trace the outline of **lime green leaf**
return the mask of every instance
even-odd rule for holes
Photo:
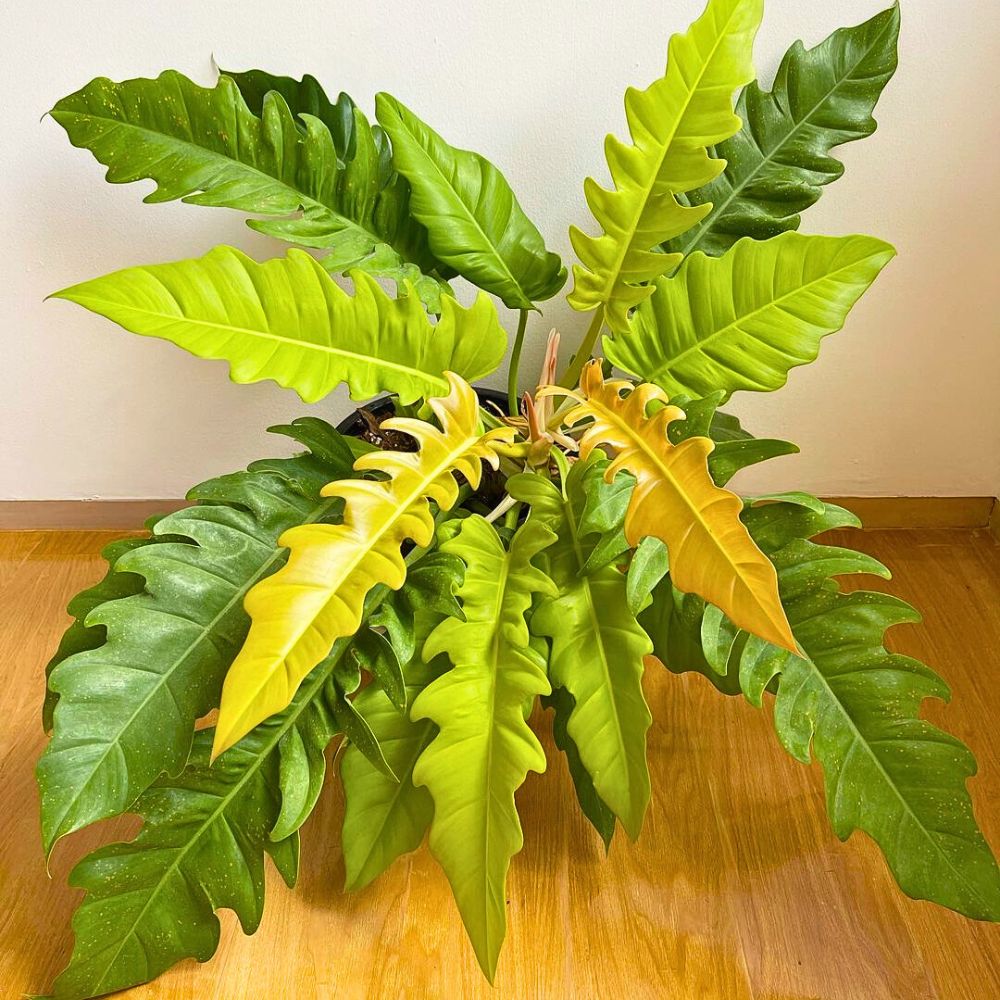
[[[869,136],[877,129],[872,113],[883,90],[895,71],[900,14],[898,4],[857,26],[839,29],[810,51],[798,40],[783,57],[771,92],[766,92],[755,82],[746,86],[735,108],[744,125],[739,133],[717,145],[713,154],[725,163],[725,171],[707,185],[689,194],[684,202],[692,207],[711,203],[712,211],[691,231],[666,243],[664,251],[684,254],[698,250],[717,257],[744,235],[763,240],[800,226],[800,214],[820,198],[823,187],[842,176],[844,165],[829,153],[834,147]]]
[[[492,982],[506,928],[505,880],[511,857],[521,849],[523,838],[513,796],[530,771],[544,771],[546,756],[526,721],[536,697],[550,692],[543,657],[531,646],[525,616],[536,594],[553,593],[549,579],[531,562],[554,536],[537,522],[525,525],[514,535],[507,552],[494,528],[480,516],[466,518],[458,535],[441,545],[445,552],[459,556],[467,566],[460,594],[466,621],[448,618],[434,630],[424,647],[425,660],[446,652],[454,665],[417,696],[410,714],[415,723],[428,718],[441,730],[420,756],[413,772],[413,784],[426,787],[435,802],[429,845],[447,875],[481,967]]]
[[[345,885],[350,891],[363,888],[387,869],[396,858],[418,848],[434,813],[433,799],[426,788],[415,786],[412,779],[414,766],[436,732],[436,726],[429,720],[412,721],[406,711],[400,712],[381,689],[370,685],[354,699],[354,706],[365,719],[379,743],[397,780],[392,780],[367,760],[355,746],[349,746],[340,761],[345,800],[342,841],[345,864]],[[405,667],[407,700],[412,703],[429,682],[442,672],[440,661],[428,666],[415,659]]]
[[[594,238],[573,227],[570,235],[581,264],[574,268],[575,285],[568,302],[579,311],[603,309],[607,323],[615,333],[627,329],[628,312],[653,291],[644,283],[673,270],[680,261],[680,255],[660,253],[657,245],[689,230],[709,212],[710,206],[686,207],[676,197],[710,182],[723,170],[725,163],[710,157],[707,148],[738,132],[741,124],[732,107],[733,91],[754,78],[750,49],[762,14],[762,0],[710,0],[705,11],[684,34],[670,39],[666,74],[642,92],[630,88],[624,99],[632,145],[609,136],[605,148],[614,188],[606,191],[590,177],[584,186],[588,205],[604,233]]]
[[[251,94],[260,117],[248,108],[234,79],[223,75],[214,88],[202,88],[172,70],[154,80],[138,79],[117,83],[101,77],[56,104],[51,113],[75,146],[86,148],[106,167],[109,183],[126,183],[149,178],[158,186],[145,200],[152,203],[179,199],[192,204],[226,207],[267,217],[251,221],[253,229],[305,245],[328,249],[342,261],[358,262],[382,244],[389,244],[400,260],[416,264],[426,273],[436,268],[422,227],[409,216],[407,184],[392,171],[386,144],[348,99],[338,103],[333,131],[327,127],[329,102],[317,94],[318,84],[288,80],[261,95],[255,87]],[[296,120],[284,97],[295,96],[300,117]]]
[[[589,573],[584,569],[596,536],[584,533],[580,522],[586,495],[584,489],[588,463],[580,460],[573,466],[562,493],[549,479],[527,473],[507,481],[511,495],[532,505],[528,523],[541,523],[557,534],[557,540],[544,554],[545,569],[555,585],[556,595],[540,601],[531,619],[532,632],[552,640],[549,675],[554,687],[566,689],[575,701],[566,724],[567,729],[592,780],[598,797],[615,813],[632,839],[638,838],[651,790],[645,752],[645,737],[652,720],[642,692],[643,659],[653,648],[629,608],[625,576],[611,565]],[[601,460],[591,463],[603,473],[608,464]]]
[[[616,365],[662,387],[668,392],[700,396],[722,389],[729,393],[738,390],[772,391],[784,385],[790,369],[817,359],[821,338],[842,328],[850,310],[896,252],[888,243],[866,236],[828,237],[787,233],[765,242],[744,239],[719,259],[696,254],[686,258],[674,277],[659,279],[651,296],[637,309],[626,334],[605,339],[605,354]]]
[[[652,536],[645,536],[635,549],[626,575],[626,589],[628,606],[631,613],[637,616],[648,600],[653,589],[667,573],[669,569],[669,559],[666,547],[661,540]]]
[[[467,310],[446,297],[440,322],[433,326],[414,294],[391,300],[371,277],[356,271],[354,296],[341,289],[315,260],[303,251],[293,250],[285,257],[258,264],[231,247],[217,247],[202,258],[122,270],[63,290],[55,296],[73,301],[139,334],[164,338],[200,357],[229,361],[232,380],[242,383],[271,379],[296,391],[305,402],[315,402],[345,380],[354,399],[365,399],[384,391],[396,392],[404,403],[448,391],[445,370],[474,379],[491,372],[503,356],[507,341],[492,303],[484,294]]]
[[[177,775],[188,757],[195,720],[217,705],[223,677],[250,626],[242,602],[253,584],[280,568],[286,556],[277,539],[289,526],[339,519],[341,500],[319,495],[327,481],[351,474],[350,454],[330,426],[310,417],[311,454],[256,464],[248,471],[222,477],[192,489],[188,497],[201,502],[157,521],[153,539],[115,545],[112,576],[85,617],[88,645],[60,661],[51,672],[50,686],[60,696],[54,712],[53,736],[38,765],[43,837],[47,851],[59,837],[97,820],[122,812],[164,771]],[[95,592],[86,590],[77,600],[91,604]]]
[[[976,770],[972,755],[961,742],[919,718],[921,702],[928,697],[948,698],[947,685],[926,666],[908,657],[886,651],[882,636],[891,625],[919,620],[919,615],[902,601],[884,594],[860,591],[845,594],[831,581],[834,574],[857,573],[889,575],[876,561],[863,554],[811,543],[808,537],[853,520],[851,515],[829,504],[821,514],[796,504],[778,503],[747,509],[744,516],[752,535],[774,561],[788,615],[803,655],[797,657],[750,636],[740,657],[740,683],[748,699],[759,706],[765,689],[777,682],[774,721],[781,742],[795,758],[807,763],[814,753],[825,771],[828,810],[835,831],[842,840],[859,828],[877,841],[903,891],[916,898],[928,899],[978,919],[1000,920],[1000,870],[975,821],[965,782]]]
[[[566,272],[557,255],[546,250],[541,235],[524,213],[506,180],[496,167],[479,154],[453,147],[396,99],[382,92],[376,99],[376,116],[393,143],[393,163],[411,184],[411,212],[426,227],[432,253],[479,287],[499,296],[511,308],[531,309],[532,302],[551,298],[565,283]]]

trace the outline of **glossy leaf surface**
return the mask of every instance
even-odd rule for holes
[[[109,318],[134,333],[166,339],[200,357],[228,361],[232,380],[243,383],[270,379],[295,390],[305,402],[317,401],[345,381],[355,399],[364,400],[384,391],[395,392],[405,404],[449,388],[443,373],[450,370],[473,380],[494,370],[507,346],[494,306],[484,294],[468,310],[445,297],[440,322],[432,325],[415,293],[392,300],[370,276],[354,271],[354,295],[346,293],[309,254],[297,250],[259,265],[236,249],[222,246],[197,259],[126,269],[73,286],[55,294]]]
[[[400,102],[384,92],[376,100],[377,118],[393,143],[393,165],[411,184],[411,212],[427,229],[429,243],[435,255],[480,288],[498,295],[510,308],[530,309],[533,302],[551,298],[565,283],[566,272],[557,255],[546,250],[541,235],[526,216],[501,172],[480,154],[452,147]]]
[[[552,596],[540,600],[531,620],[532,631],[550,639],[549,676],[554,687],[565,689],[574,699],[565,728],[590,776],[598,797],[616,814],[632,840],[638,837],[650,795],[650,782],[646,758],[646,734],[652,719],[642,691],[643,658],[653,647],[628,607],[625,575],[610,564],[588,573],[585,568],[598,536],[586,532],[582,524],[586,462],[575,463],[562,490],[543,476],[525,474],[507,482],[511,495],[530,504],[529,524],[536,521],[557,534],[556,541],[542,554],[542,563],[554,585]],[[594,456],[593,465],[607,466],[607,461]]]
[[[844,166],[830,151],[837,146],[869,136],[877,129],[871,113],[896,68],[900,12],[897,4],[860,25],[837,30],[817,46],[808,50],[797,40],[782,59],[770,93],[753,81],[742,91],[735,110],[744,123],[739,133],[715,146],[714,155],[726,163],[724,171],[711,182],[685,196],[684,203],[693,207],[711,203],[712,211],[692,229],[664,245],[665,252],[686,254],[698,250],[717,257],[743,236],[762,240],[799,227],[801,213],[820,198],[823,188],[843,175]]]
[[[540,551],[552,542],[552,533],[536,521],[519,528],[506,550],[495,529],[481,517],[466,518],[459,533],[441,548],[460,557],[467,567],[460,593],[465,619],[448,618],[434,630],[424,647],[425,660],[446,652],[453,665],[418,696],[410,713],[414,722],[429,718],[440,730],[421,755],[413,772],[413,784],[426,787],[435,803],[429,841],[432,852],[445,871],[480,964],[492,982],[506,929],[506,876],[511,857],[520,850],[524,841],[513,796],[530,771],[543,772],[546,755],[527,721],[537,696],[550,693],[544,658],[531,644],[525,616],[536,594],[554,593],[551,582],[532,562]]]
[[[709,155],[708,148],[739,131],[741,121],[733,112],[733,92],[754,78],[751,57],[752,42],[762,15],[762,0],[710,0],[704,12],[684,34],[671,38],[665,75],[643,91],[629,89],[624,100],[631,141],[629,145],[609,135],[605,149],[613,185],[608,191],[589,178],[585,185],[586,200],[603,234],[594,238],[573,227],[570,236],[581,265],[574,267],[574,287],[568,301],[581,311],[604,309],[607,323],[615,333],[626,331],[628,312],[652,292],[646,282],[674,270],[681,257],[658,252],[658,245],[689,230],[709,212],[708,206],[687,207],[677,197],[706,184],[719,174],[725,164]]]
[[[673,582],[680,590],[696,594],[724,609],[735,622],[787,649],[796,649],[779,597],[774,569],[752,540],[738,517],[743,504],[738,497],[716,486],[709,475],[708,457],[714,445],[710,439],[698,435],[674,446],[668,438],[668,425],[684,415],[677,407],[668,404],[663,391],[647,382],[635,387],[624,381],[604,381],[599,363],[593,360],[585,367],[575,407],[567,415],[567,424],[590,419],[580,440],[581,458],[598,446],[615,457],[606,474],[608,479],[624,469],[637,478],[625,519],[625,534],[633,547],[645,536],[657,537],[667,546]],[[653,402],[662,407],[650,416],[648,409]]]
[[[476,394],[460,377],[449,373],[450,395],[429,399],[429,405],[441,428],[415,418],[390,418],[380,426],[412,436],[420,448],[417,452],[373,451],[355,460],[357,473],[379,472],[388,478],[332,482],[322,490],[324,496],[341,498],[344,505],[343,521],[337,525],[304,525],[287,530],[278,541],[290,550],[287,566],[248,593],[245,606],[253,622],[245,644],[226,676],[216,733],[215,753],[224,751],[260,722],[284,708],[305,676],[325,657],[337,639],[354,634],[359,625],[365,597],[377,584],[400,589],[406,573],[401,547],[407,539],[424,548],[434,539],[434,523],[429,500],[442,510],[450,509],[459,497],[455,474],[461,474],[474,488],[480,481],[482,462],[497,463],[494,444],[512,437],[509,429],[481,432]]]
[[[827,237],[787,233],[765,242],[743,239],[719,259],[696,253],[686,258],[674,276],[657,280],[653,294],[638,307],[625,334],[604,340],[605,352],[614,364],[664,388],[670,395],[683,393],[699,397],[718,390],[774,391],[785,384],[789,369],[812,362],[818,355],[822,338],[841,329],[850,310],[896,252],[890,245],[868,236]]]
[[[60,836],[126,809],[161,773],[178,774],[188,758],[195,721],[217,705],[223,678],[250,626],[242,604],[251,586],[282,566],[286,556],[277,539],[290,526],[339,519],[341,500],[319,495],[326,482],[352,474],[350,452],[331,427],[312,417],[309,426],[315,451],[305,456],[257,463],[250,470],[214,479],[191,490],[188,497],[200,503],[160,519],[146,544],[118,543],[111,579],[124,581],[124,587],[100,587],[102,600],[90,608],[84,626],[102,639],[57,663],[49,681],[57,695],[52,738],[38,765],[43,837],[47,851]]]

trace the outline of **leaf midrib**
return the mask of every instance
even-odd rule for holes
[[[320,209],[342,223],[341,231],[353,230],[376,244],[385,241],[377,234],[344,215],[334,208],[256,166],[199,145],[189,140],[127,121],[95,114],[91,111],[52,110],[51,117],[65,128],[62,119],[72,117],[108,123],[117,128],[127,129],[186,147],[196,151],[203,156],[230,166],[236,166],[248,173],[265,179],[271,184],[288,191],[300,201],[302,210],[310,206]],[[201,187],[178,196],[171,199],[186,201],[199,192],[210,195],[210,190]],[[269,217],[278,218],[295,214],[294,212],[284,213],[266,213]],[[154,180],[158,191],[162,186],[156,178],[151,176],[146,179]],[[263,127],[263,120],[253,115],[256,121]],[[110,170],[110,165],[98,160]],[[243,209],[234,209],[238,211],[247,211]],[[224,205],[217,207],[233,207]]]
[[[127,731],[150,702],[194,649],[234,607],[235,603],[242,598],[249,589],[274,563],[285,555],[284,549],[275,546],[275,550],[242,588],[237,588],[231,598],[215,616],[201,630],[199,636],[191,641],[185,649],[174,661],[170,669],[162,674],[129,718],[118,728],[116,737],[107,742],[105,751],[101,754],[84,784],[72,798],[60,818],[56,834],[48,850],[49,855],[56,843],[67,832],[61,829],[66,816],[81,797],[123,733]],[[314,523],[324,516],[336,503],[338,498],[318,502],[311,514],[301,523],[308,524]]]
[[[787,146],[802,127],[806,125],[821,107],[825,105],[842,86],[853,79],[853,75],[861,64],[870,56],[891,26],[890,21],[888,26],[880,32],[865,51],[863,56],[855,62],[844,76],[837,78],[834,84],[791,129],[771,152],[761,157],[758,163],[746,177],[737,185],[731,187],[731,191],[723,201],[713,205],[712,211],[708,214],[703,222],[697,224],[688,242],[679,248],[677,252],[686,255],[694,250],[701,239],[709,233],[724,216],[726,211],[764,167],[777,158],[777,154]],[[748,124],[747,131],[753,140],[754,148],[763,153],[756,136]],[[766,95],[773,100],[776,91],[773,90]]]
[[[291,338],[270,332],[161,312],[121,303],[114,300],[93,295],[67,294],[60,292],[54,296],[65,298],[103,315],[100,309],[93,309],[88,303],[109,303],[118,311],[175,323],[180,323],[273,341],[305,350],[313,350],[345,359],[396,371],[410,378],[416,378],[447,391],[448,385],[446,380],[416,368],[370,355],[350,351],[344,348]],[[160,333],[133,331],[142,336],[150,336],[175,342]],[[236,363],[226,357],[219,357],[214,360],[223,360],[230,364]],[[263,375],[262,379],[274,378],[270,375]]]
[[[680,365],[690,354],[701,353],[718,338],[723,338],[735,330],[740,336],[750,336],[739,329],[741,325],[751,321],[760,315],[776,308],[781,309],[784,303],[810,291],[813,287],[827,280],[835,279],[867,262],[885,251],[880,249],[852,260],[835,269],[825,271],[820,275],[775,298],[770,299],[754,309],[735,318],[730,322],[701,339],[695,341],[688,347],[671,357],[667,358],[647,376],[647,381],[655,381],[665,375],[675,378],[671,372]],[[677,275],[664,280],[669,281],[680,280],[682,276]],[[793,356],[776,347],[786,357]],[[621,339],[621,343],[627,346],[627,339]],[[732,267],[729,272],[734,275],[735,271]],[[827,334],[820,334],[820,339]],[[680,384],[681,379],[674,379]],[[686,271],[682,277],[686,278]]]
[[[709,52],[703,60],[695,80],[687,89],[687,96],[681,112],[677,117],[657,159],[655,169],[650,172],[648,183],[641,187],[642,198],[639,210],[635,213],[631,225],[626,231],[628,235],[627,240],[619,240],[620,249],[610,270],[606,284],[601,308],[605,308],[620,277],[625,260],[631,250],[637,229],[646,211],[653,187],[695,93],[724,39],[727,37],[729,28],[739,9],[739,5],[735,4],[723,27],[719,32]],[[670,191],[669,198],[674,199],[675,192]]]

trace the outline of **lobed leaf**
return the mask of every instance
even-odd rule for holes
[[[704,12],[684,34],[671,37],[665,74],[644,91],[628,90],[624,101],[632,145],[608,136],[605,147],[613,188],[607,191],[589,177],[585,185],[586,200],[603,233],[595,238],[571,227],[570,237],[581,264],[574,267],[574,287],[568,302],[579,311],[601,309],[610,328],[617,333],[626,331],[629,311],[652,292],[646,282],[674,270],[680,255],[660,252],[657,245],[685,233],[708,213],[710,206],[687,207],[677,197],[712,181],[724,167],[724,162],[710,157],[708,148],[739,131],[741,121],[733,112],[732,96],[736,89],[754,78],[750,49],[762,15],[762,0],[709,0]]]
[[[410,215],[408,185],[392,170],[388,144],[345,95],[333,106],[312,78],[296,81],[260,73],[222,75],[214,88],[202,88],[175,71],[166,71],[156,79],[138,79],[117,83],[101,77],[56,104],[51,115],[65,129],[73,145],[88,149],[108,168],[106,179],[115,184],[149,178],[157,188],[145,198],[148,203],[182,199],[187,203],[231,208],[267,217],[248,222],[258,231],[307,246],[327,249],[344,272],[378,252],[398,266],[409,262],[428,275],[438,265],[428,250],[424,230]],[[251,107],[240,92],[244,87]]]
[[[888,243],[866,236],[830,237],[786,233],[764,243],[743,239],[718,259],[697,253],[686,258],[674,276],[657,280],[652,293],[636,310],[626,334],[604,339],[605,352],[614,365],[665,388],[668,393],[702,396],[720,389],[728,393],[738,390],[771,391],[784,386],[790,369],[816,360],[822,338],[841,329],[850,310],[896,252]]]
[[[524,474],[508,480],[509,494],[530,504],[529,523],[539,523],[555,533],[556,539],[542,554],[545,570],[553,584],[551,596],[540,599],[530,621],[533,633],[550,638],[549,676],[554,688],[566,690],[572,699],[565,727],[592,782],[598,798],[619,818],[630,838],[637,839],[650,796],[650,781],[646,759],[646,734],[652,719],[642,691],[643,657],[651,651],[651,644],[629,609],[625,576],[611,564],[589,572],[585,568],[598,537],[586,531],[581,520],[586,500],[587,463],[582,460],[574,464],[561,490],[543,476]],[[592,461],[588,464],[607,468],[607,462]]]
[[[501,172],[480,154],[452,147],[400,102],[384,92],[376,97],[376,116],[393,143],[393,164],[411,185],[411,212],[427,229],[429,245],[436,256],[479,287],[499,296],[511,308],[530,309],[533,302],[551,298],[565,283],[566,271],[557,255],[547,251],[540,233],[526,216]]]
[[[839,29],[809,51],[798,40],[782,58],[770,93],[753,81],[742,91],[735,110],[744,123],[740,132],[718,144],[712,153],[726,164],[724,171],[706,185],[685,195],[684,203],[692,207],[711,203],[711,210],[692,230],[665,243],[664,252],[686,254],[697,250],[718,257],[743,236],[762,240],[799,227],[801,213],[820,198],[823,188],[843,175],[844,165],[830,153],[834,147],[872,135],[877,126],[872,114],[882,91],[896,70],[900,14],[898,3],[860,25]]]
[[[592,360],[584,369],[579,391],[572,393],[578,404],[565,416],[569,425],[589,419],[580,440],[580,455],[585,459],[596,446],[615,456],[606,473],[608,479],[624,469],[637,478],[625,519],[625,534],[633,547],[645,536],[657,537],[667,545],[673,585],[719,606],[739,625],[788,649],[796,649],[778,594],[774,568],[751,539],[739,518],[741,499],[712,483],[707,459],[715,444],[709,439],[698,435],[674,446],[667,437],[670,423],[684,416],[676,406],[668,405],[664,391],[647,383],[634,387],[630,382],[603,380],[600,363]],[[650,416],[647,409],[654,402],[661,407]],[[546,389],[547,394],[566,390]]]
[[[123,812],[162,772],[178,775],[188,758],[195,721],[217,705],[223,677],[250,626],[242,602],[252,586],[282,565],[286,556],[277,539],[289,526],[339,519],[342,501],[319,495],[325,482],[351,474],[350,452],[328,424],[309,418],[310,455],[255,464],[249,471],[218,478],[191,489],[188,497],[200,503],[157,520],[152,538],[116,543],[108,553],[115,558],[106,582],[74,599],[70,607],[85,614],[86,646],[73,640],[75,652],[55,664],[48,683],[58,698],[53,717],[53,735],[38,764],[43,841],[48,852],[59,837],[100,819]],[[69,636],[79,635],[79,622],[70,627]]]
[[[886,650],[883,633],[892,625],[919,620],[919,615],[903,602],[888,595],[861,591],[842,594],[831,577],[848,573],[889,575],[886,569],[865,554],[809,542],[810,536],[855,520],[845,510],[826,504],[820,513],[797,504],[778,502],[748,509],[744,515],[750,531],[775,563],[784,604],[801,651],[795,656],[751,635],[738,658],[740,684],[750,702],[760,705],[764,691],[778,683],[773,717],[780,741],[795,758],[807,764],[814,754],[823,768],[831,823],[841,840],[860,828],[878,842],[902,891],[915,898],[928,899],[977,919],[1000,920],[1000,869],[976,824],[965,780],[976,771],[973,757],[961,742],[918,717],[925,697],[948,698],[947,685],[923,663]]]
[[[482,462],[498,463],[494,445],[513,436],[509,428],[482,433],[475,393],[461,378],[449,372],[450,395],[427,401],[441,428],[413,418],[391,418],[381,426],[413,436],[419,447],[417,452],[383,451],[366,454],[355,460],[355,471],[384,473],[387,479],[332,482],[322,490],[324,496],[340,498],[344,504],[343,522],[337,525],[304,525],[287,530],[278,541],[290,550],[287,566],[248,593],[244,606],[253,621],[245,644],[230,668],[225,681],[216,732],[215,753],[220,753],[259,723],[287,705],[301,681],[327,653],[337,639],[357,632],[366,595],[379,584],[398,590],[407,575],[400,547],[408,540],[427,548],[434,536],[434,522],[429,502],[433,500],[442,511],[452,508],[459,494],[455,474],[461,474],[475,489],[480,480]]]
[[[536,594],[552,594],[552,584],[532,561],[553,539],[552,533],[536,521],[525,524],[513,536],[507,551],[493,526],[477,515],[467,518],[456,536],[442,544],[443,551],[460,556],[467,568],[460,592],[465,621],[448,618],[438,625],[423,647],[426,661],[445,652],[454,665],[418,694],[411,711],[412,721],[431,720],[440,730],[417,760],[412,783],[427,788],[435,805],[429,840],[431,851],[445,870],[481,967],[492,983],[506,927],[505,879],[511,858],[524,843],[513,795],[531,771],[542,772],[545,767],[544,751],[527,722],[537,695],[549,694],[544,657],[531,646],[525,616]]]
[[[167,339],[199,357],[229,361],[231,379],[242,384],[270,378],[310,403],[323,397],[344,381],[355,399],[364,400],[384,391],[395,392],[405,404],[449,388],[443,372],[451,369],[473,380],[493,370],[502,358],[507,342],[492,303],[483,295],[467,310],[450,298],[442,301],[443,316],[433,325],[414,294],[393,300],[364,272],[354,272],[355,295],[348,295],[306,252],[293,250],[285,257],[258,264],[234,248],[222,246],[201,258],[173,263],[129,268],[58,291],[54,297],[71,300],[141,335]]]

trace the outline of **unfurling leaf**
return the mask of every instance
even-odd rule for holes
[[[852,514],[828,504],[820,514],[798,504],[776,503],[748,509],[744,516],[751,532],[776,565],[781,592],[801,652],[796,656],[750,635],[738,659],[740,684],[749,701],[760,706],[764,691],[778,682],[773,718],[780,741],[792,756],[806,764],[814,754],[824,769],[829,817],[838,836],[845,840],[856,828],[866,832],[878,842],[902,890],[912,897],[930,900],[978,919],[1000,920],[1000,870],[975,821],[965,781],[976,769],[971,753],[960,741],[919,718],[920,705],[926,697],[948,698],[947,685],[922,662],[886,651],[883,634],[892,625],[919,620],[919,615],[904,602],[884,594],[860,591],[843,594],[831,577],[851,573],[889,575],[882,565],[864,554],[809,542],[811,535],[858,522]]]
[[[588,205],[604,233],[594,238],[573,227],[570,238],[582,264],[574,268],[575,285],[568,302],[579,311],[604,310],[607,323],[615,333],[626,330],[629,311],[653,291],[644,283],[672,271],[680,261],[680,255],[659,253],[658,245],[687,231],[706,215],[711,206],[686,207],[676,197],[712,181],[726,164],[709,156],[708,148],[739,131],[741,121],[733,112],[732,96],[736,89],[754,79],[750,48],[762,14],[762,0],[710,0],[705,11],[684,34],[670,38],[666,74],[643,91],[628,90],[624,99],[632,145],[607,137],[606,153],[614,187],[609,192],[588,177],[585,188]]]
[[[413,784],[427,787],[435,803],[428,844],[447,875],[481,967],[492,982],[506,929],[506,877],[511,857],[521,849],[523,838],[513,795],[529,772],[545,770],[545,753],[527,721],[537,696],[550,693],[544,658],[531,644],[525,617],[535,595],[555,592],[550,580],[532,562],[539,552],[553,541],[553,533],[537,520],[519,528],[506,551],[494,527],[476,514],[464,521],[459,534],[442,545],[444,551],[460,556],[468,567],[459,592],[466,621],[448,618],[434,630],[424,647],[425,660],[446,652],[453,665],[418,696],[411,711],[412,720],[430,719],[440,730],[421,755],[413,772]]]
[[[889,244],[868,236],[829,237],[786,233],[764,243],[745,238],[717,259],[697,253],[686,258],[675,275],[655,281],[653,294],[640,305],[631,319],[627,333],[603,340],[606,354],[615,365],[665,389],[671,395],[679,393],[702,396],[720,389],[728,393],[738,390],[772,391],[784,386],[790,369],[816,360],[822,338],[841,329],[850,310],[896,252]]]
[[[449,389],[443,371],[452,371],[471,381],[493,370],[502,358],[507,342],[492,302],[482,294],[468,310],[446,296],[440,321],[433,325],[414,293],[392,300],[368,274],[353,272],[355,295],[346,293],[312,257],[299,249],[260,265],[233,248],[222,246],[197,259],[121,270],[56,292],[55,297],[71,300],[137,334],[167,339],[199,357],[229,361],[231,378],[239,384],[269,379],[296,391],[305,402],[315,402],[346,381],[353,399],[364,400],[384,391],[395,392],[405,404]]]
[[[367,453],[354,462],[356,472],[384,472],[388,479],[331,482],[323,491],[323,495],[344,500],[343,523],[336,525],[304,525],[285,532],[278,541],[290,550],[288,563],[281,571],[253,588],[245,602],[252,624],[245,644],[226,676],[216,731],[215,754],[222,752],[260,722],[286,706],[303,678],[327,655],[335,640],[357,631],[366,595],[379,584],[398,590],[406,578],[401,546],[408,539],[425,548],[433,540],[434,522],[429,503],[432,499],[441,510],[450,509],[458,498],[457,472],[475,488],[481,479],[481,462],[498,463],[494,445],[511,439],[513,431],[504,428],[482,433],[475,392],[461,378],[449,372],[450,395],[429,399],[429,406],[442,427],[411,418],[390,418],[381,427],[413,436],[420,449],[415,452],[385,451]]]
[[[655,385],[603,380],[600,363],[592,360],[584,370],[579,391],[570,393],[578,402],[565,418],[570,425],[590,418],[579,443],[582,458],[598,446],[615,456],[606,473],[608,479],[623,469],[637,478],[625,519],[626,536],[633,547],[645,536],[657,537],[667,545],[672,581],[680,590],[697,594],[722,609],[741,627],[786,649],[796,650],[795,642],[780,602],[774,568],[751,539],[739,518],[742,503],[737,496],[713,484],[707,462],[714,445],[709,438],[693,437],[675,446],[668,440],[668,424],[684,416],[678,408],[668,404],[665,393]],[[647,411],[652,402],[661,406],[650,416]],[[547,388],[545,393],[567,393],[563,389]]]
[[[556,541],[544,551],[541,561],[554,585],[552,597],[540,599],[531,619],[532,632],[550,639],[549,675],[554,687],[566,689],[573,699],[566,726],[599,797],[621,821],[630,838],[637,839],[651,794],[645,744],[651,716],[642,692],[643,658],[653,648],[628,606],[625,575],[610,564],[589,572],[584,568],[600,536],[589,533],[583,524],[588,466],[607,465],[606,460],[579,461],[574,465],[561,489],[543,476],[525,474],[507,481],[511,495],[530,504],[529,524],[539,523],[557,534]]]
[[[106,583],[75,598],[70,607],[86,614],[83,626],[74,623],[59,653],[72,641],[74,652],[55,663],[49,680],[55,701],[53,735],[38,765],[43,842],[48,852],[59,837],[127,809],[162,772],[178,775],[188,758],[196,720],[217,706],[223,678],[250,626],[242,603],[251,586],[282,566],[286,555],[277,538],[291,526],[339,519],[341,500],[319,495],[327,481],[351,475],[351,455],[342,438],[325,422],[310,418],[281,429],[309,447],[311,454],[254,463],[249,470],[216,478],[191,489],[188,498],[199,503],[157,520],[152,538],[115,543],[107,554],[115,560]]]
[[[717,257],[743,236],[761,240],[799,227],[801,213],[818,200],[824,187],[843,175],[844,165],[829,153],[834,147],[869,136],[877,129],[872,113],[884,87],[895,72],[900,15],[898,3],[862,24],[839,29],[810,51],[798,40],[783,57],[770,92],[763,91],[757,82],[750,83],[741,94],[735,110],[744,123],[740,132],[716,146],[713,154],[725,163],[725,171],[709,183],[686,196],[685,203],[694,206],[711,203],[712,210],[695,228],[664,245],[665,252],[686,254],[698,250]]]
[[[546,250],[542,237],[525,214],[501,172],[480,154],[452,147],[396,99],[383,92],[376,97],[377,118],[393,142],[393,164],[411,183],[411,212],[427,229],[429,243],[435,255],[476,285],[499,296],[509,308],[530,309],[533,302],[548,299],[564,285],[566,272],[558,256]]]

